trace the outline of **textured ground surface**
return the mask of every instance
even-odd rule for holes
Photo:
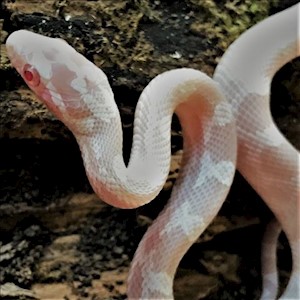
[[[0,77],[0,147],[1,151],[0,168],[0,299],[92,299],[96,300],[125,299],[125,280],[131,258],[142,235],[168,199],[180,162],[182,139],[180,126],[174,117],[172,139],[173,163],[169,178],[162,192],[154,202],[138,210],[124,211],[108,207],[93,194],[85,175],[77,145],[70,132],[39,103],[24,85],[7,60],[4,45],[7,35],[17,29],[26,28],[49,36],[62,37],[105,71],[112,85],[121,114],[125,136],[124,155],[127,160],[130,152],[134,108],[140,92],[150,79],[165,70],[186,66],[197,68],[211,75],[220,57],[230,43],[252,24],[298,1],[267,1],[263,0],[228,1],[196,0],[174,1],[108,1],[85,1],[47,0],[43,1],[23,0],[10,1],[4,0],[0,6],[1,54]],[[176,277],[174,289],[176,299],[229,299],[257,299],[260,292],[260,241],[265,225],[272,216],[261,200],[242,178],[237,174],[232,190],[218,216],[183,259]],[[279,128],[299,150],[300,116],[300,62],[296,60],[279,71],[273,82],[271,108]],[[279,248],[279,265],[283,287],[289,274],[290,256],[285,239],[281,237]]]

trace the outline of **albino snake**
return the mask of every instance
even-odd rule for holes
[[[140,242],[132,263],[128,280],[128,299],[173,299],[172,285],[177,266],[187,250],[217,214],[230,188],[236,167],[264,200],[276,217],[287,236],[292,250],[293,268],[290,281],[281,299],[295,299],[299,298],[299,253],[300,249],[299,226],[299,193],[298,170],[299,154],[277,129],[270,114],[269,97],[271,80],[276,71],[287,62],[300,55],[300,43],[298,18],[300,5],[296,5],[267,19],[248,30],[231,45],[219,63],[212,79],[199,71],[191,69],[179,69],[166,72],[155,77],[142,92],[136,108],[132,149],[128,166],[124,164],[122,153],[122,131],[120,117],[109,82],[103,72],[62,40],[46,37],[23,30],[12,33],[7,40],[7,51],[13,65],[36,94],[56,116],[68,126],[78,141],[88,177],[93,188],[100,198],[112,205],[123,208],[135,208],[151,201],[159,192],[166,181],[170,164],[170,132],[171,118],[174,110],[178,116],[183,129],[184,143],[184,154],[180,173],[172,192],[171,199]],[[275,299],[277,291],[277,275],[274,256],[264,256],[264,282],[262,299]],[[274,251],[279,230],[272,228],[268,238]]]

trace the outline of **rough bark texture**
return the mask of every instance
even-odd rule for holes
[[[250,26],[272,14],[299,1],[274,1],[258,0],[230,1],[196,0],[174,1],[123,0],[87,1],[50,0],[38,1],[19,0],[13,1],[4,0],[1,5],[0,18],[1,41],[0,90],[0,147],[1,151],[0,170],[0,298],[11,299],[125,299],[125,281],[130,261],[139,241],[146,229],[167,201],[180,164],[182,142],[181,129],[175,117],[173,122],[172,139],[173,162],[169,178],[159,197],[150,204],[136,210],[124,211],[109,207],[94,195],[86,178],[77,145],[70,132],[37,101],[11,66],[7,58],[4,45],[7,35],[15,30],[24,28],[46,35],[65,39],[88,58],[102,68],[109,78],[122,116],[124,135],[124,157],[128,160],[132,137],[133,112],[140,92],[154,76],[166,70],[186,66],[199,69],[211,75],[220,57],[231,42]],[[231,191],[218,216],[185,256],[178,271],[174,287],[176,299],[257,299],[261,291],[260,264],[260,243],[265,224],[273,217],[261,200],[246,182],[237,174]],[[273,81],[271,106],[275,120],[282,131],[293,144],[299,148],[300,116],[299,104],[300,92],[300,60],[295,60],[277,73]],[[283,235],[279,245],[279,263],[282,288],[288,279],[290,264],[290,253]]]

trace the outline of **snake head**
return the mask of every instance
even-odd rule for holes
[[[99,123],[99,120],[106,121],[112,117],[114,110],[113,94],[105,74],[96,66],[71,47],[68,43],[61,39],[47,37],[31,32],[24,30],[20,30],[12,33],[8,38],[6,42],[7,52],[12,64],[30,88],[45,105],[76,134],[91,134],[91,124]]]

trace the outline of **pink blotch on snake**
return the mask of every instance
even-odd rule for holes
[[[279,222],[271,226],[264,239],[263,262],[263,290],[262,299],[275,299],[277,294],[276,243],[281,227],[286,234],[292,250],[293,268],[289,284],[280,299],[299,299],[299,256],[300,248],[299,225],[299,154],[278,130],[271,117],[269,106],[269,96],[272,77],[279,68],[292,59],[300,55],[299,18],[299,4],[267,19],[248,30],[229,47],[217,67],[213,79],[199,71],[187,68],[168,71],[155,77],[142,92],[136,108],[132,149],[129,164],[125,165],[122,154],[123,143],[120,116],[107,78],[103,72],[62,40],[46,37],[23,30],[12,33],[7,40],[7,51],[13,65],[42,102],[72,131],[80,147],[87,175],[94,190],[101,199],[114,206],[124,208],[135,208],[151,201],[159,192],[166,181],[170,164],[170,133],[171,117],[174,112],[178,115],[183,129],[184,143],[184,152],[181,169],[169,202],[148,230],[140,243],[132,262],[128,279],[128,299],[173,299],[173,279],[179,262],[190,246],[205,229],[218,212],[225,199],[232,182],[236,166],[273,212]]]

